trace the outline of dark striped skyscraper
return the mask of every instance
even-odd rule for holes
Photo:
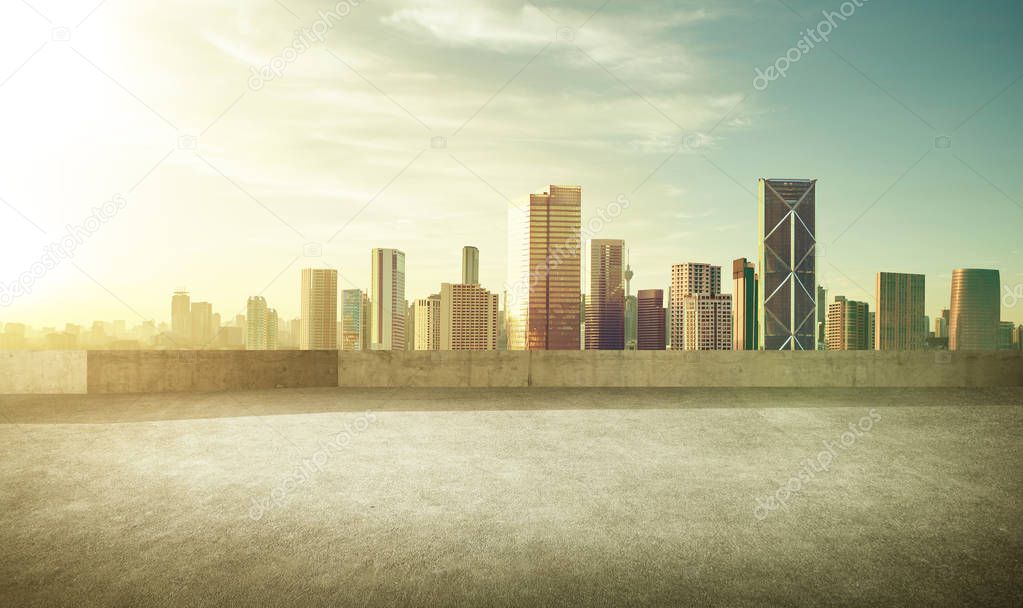
[[[766,350],[816,350],[816,285],[815,194],[816,180],[792,179],[760,179],[759,184],[759,255],[760,282],[758,297],[760,348]]]
[[[585,318],[585,345],[587,350],[623,350],[625,345],[625,290],[623,269],[624,255],[624,240],[594,239],[591,243],[590,289]]]
[[[978,269],[957,269],[953,272],[951,288],[951,302],[949,326],[949,350],[996,350],[998,346],[998,332],[1000,320],[1000,275],[998,270]]]
[[[637,295],[638,320],[637,325],[637,350],[664,350],[666,346],[666,312],[664,304],[664,291],[659,289],[651,289],[647,290],[640,290]]]

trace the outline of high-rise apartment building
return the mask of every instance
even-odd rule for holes
[[[246,327],[245,340],[245,346],[246,350],[267,350],[267,333],[268,311],[267,303],[264,297],[260,296],[248,297],[245,320]]]
[[[475,351],[497,350],[498,338],[499,296],[477,285],[443,283],[441,290],[439,308],[440,312],[439,327],[440,350]]]
[[[334,269],[316,269],[308,268],[302,270],[301,283],[301,322],[299,346],[300,350],[338,350],[337,322],[338,272]]]
[[[732,304],[733,322],[733,331],[732,350],[758,350],[757,307],[757,297],[758,279],[754,263],[750,262],[744,257],[733,261],[733,300]]]
[[[885,351],[920,350],[925,348],[928,329],[925,317],[925,276],[918,274],[879,272],[876,276],[875,287],[875,349]]]
[[[182,347],[190,345],[191,341],[191,319],[190,317],[191,309],[189,292],[182,290],[177,290],[172,297],[171,326],[172,338],[175,343]]]
[[[413,305],[414,325],[414,350],[421,351],[439,350],[441,341],[440,334],[441,325],[440,321],[441,295],[434,295],[428,298],[415,300]]]
[[[466,246],[463,248],[462,265],[462,284],[473,285],[479,285],[479,249],[472,246]]]
[[[530,195],[529,209],[522,213],[514,212],[510,222],[509,255],[511,286],[510,301],[507,306],[509,339],[509,350],[579,350],[582,343],[580,339],[581,255],[581,187],[552,185],[546,193]]]
[[[266,339],[266,350],[278,350],[280,347],[280,341],[279,337],[280,331],[280,323],[279,316],[276,310],[272,308],[268,308],[266,312],[266,325],[265,329]]]
[[[623,350],[625,346],[625,289],[623,272],[624,252],[624,240],[594,239],[591,243],[590,290],[585,315],[585,332],[586,350]]]
[[[666,346],[666,332],[665,327],[666,317],[664,303],[664,291],[659,289],[638,290],[637,299],[637,350],[664,350]]]
[[[716,298],[720,296],[721,274],[721,267],[697,262],[672,265],[672,279],[670,292],[671,314],[670,344],[672,350],[685,350],[696,343],[685,339],[686,324],[685,309],[689,302],[688,297],[698,295],[708,298]],[[729,321],[728,349],[731,349],[731,322]],[[689,322],[694,324],[697,317],[691,317]],[[729,301],[729,314],[731,314],[731,305]],[[703,312],[708,310],[704,305]],[[703,337],[706,341],[706,330]],[[721,325],[714,321],[715,326]]]
[[[363,329],[364,321],[363,317],[366,298],[365,293],[359,289],[347,289],[342,291],[342,319],[341,324],[342,328],[340,339],[342,351],[363,351]]]
[[[828,350],[868,350],[870,346],[870,316],[868,303],[848,300],[843,296],[836,296],[834,302],[828,306],[828,313],[826,339]]]
[[[1000,319],[1000,274],[998,270],[980,269],[955,269],[952,276],[949,333],[949,350],[995,350],[998,346],[998,330]]]
[[[709,295],[701,293],[684,296],[682,311],[684,328],[683,337],[685,350],[732,350],[732,297],[728,294]]]
[[[758,311],[761,348],[767,350],[814,350],[816,346],[816,283],[815,196],[816,180],[788,179],[760,179],[759,184],[759,261],[760,279]]]
[[[371,297],[372,303],[371,326],[371,350],[406,350],[406,317],[408,313],[405,295],[405,254],[397,249],[385,248],[376,248],[372,250]]]

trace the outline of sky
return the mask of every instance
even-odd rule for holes
[[[458,282],[462,245],[479,246],[483,286],[505,290],[508,212],[551,184],[581,184],[584,222],[622,196],[630,206],[596,236],[626,239],[636,289],[668,287],[671,264],[703,261],[729,268],[733,258],[757,256],[757,178],[817,178],[818,282],[835,294],[873,303],[876,271],[925,273],[928,316],[948,306],[951,271],[962,266],[1001,270],[1004,319],[1023,324],[1023,175],[1019,171],[1023,132],[1023,5],[1011,0],[970,3],[931,0],[838,2],[801,0],[478,2],[447,0],[276,1],[12,0],[0,6],[0,284],[10,285],[44,256],[48,246],[66,241],[65,254],[0,311],[0,321],[46,325],[116,319],[169,321],[171,292],[183,287],[228,319],[243,312],[247,296],[262,294],[283,318],[298,317],[301,267],[338,267],[343,288],[369,287],[371,247],[396,247],[406,252],[409,299],[435,294],[441,282]]]

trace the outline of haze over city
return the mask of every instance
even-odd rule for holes
[[[1017,83],[1023,52],[1016,40],[1019,4],[1002,2],[981,14],[953,2],[894,5],[868,1],[760,91],[753,78],[798,43],[830,7],[816,3],[591,3],[403,3],[369,0],[320,28],[320,4],[296,0],[252,4],[189,3],[108,2],[91,9],[76,2],[11,3],[2,8],[5,52],[0,60],[0,123],[12,146],[3,148],[0,215],[5,236],[0,281],[12,282],[71,226],[81,225],[102,204],[122,195],[125,204],[63,262],[0,313],[0,321],[50,325],[119,319],[169,321],[168,296],[183,286],[227,316],[244,311],[246,297],[262,292],[286,319],[299,316],[299,274],[302,267],[338,267],[343,287],[369,288],[371,248],[393,246],[406,252],[408,298],[425,297],[458,278],[461,245],[481,247],[481,284],[497,293],[506,288],[508,211],[552,183],[581,184],[584,220],[623,194],[632,205],[598,236],[626,240],[636,288],[668,288],[671,264],[698,260],[728,268],[733,258],[757,256],[756,179],[764,176],[817,178],[818,281],[832,293],[870,302],[876,271],[926,274],[928,316],[948,307],[951,270],[962,267],[997,268],[1007,289],[1023,284],[1018,228],[1022,214],[1016,150],[1023,131],[1017,113],[1023,91]],[[1002,308],[1002,320],[1023,323],[1022,305]],[[283,50],[301,39],[310,43],[284,61]]]

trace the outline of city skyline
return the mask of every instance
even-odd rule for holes
[[[103,32],[155,16],[156,3],[105,6],[68,34],[74,51],[23,5],[3,7],[25,30],[12,32],[11,43],[23,49],[0,62],[5,127],[24,147],[3,157],[6,179],[0,206],[5,242],[0,281],[10,284],[71,226],[83,226],[106,201],[117,210],[66,259],[0,313],[0,320],[39,324],[161,317],[167,286],[185,285],[211,302],[243,304],[255,292],[278,304],[282,317],[298,316],[289,276],[296,268],[321,264],[340,269],[345,287],[369,288],[364,252],[383,243],[409,254],[409,294],[432,294],[458,252],[438,251],[436,243],[453,239],[482,246],[480,275],[495,292],[505,284],[504,210],[550,182],[580,183],[588,190],[582,217],[591,217],[608,201],[625,194],[633,204],[605,236],[632,242],[636,287],[667,287],[670,264],[697,258],[726,267],[736,257],[755,258],[755,178],[766,175],[819,178],[822,204],[817,230],[826,253],[817,281],[851,298],[870,299],[876,271],[925,274],[932,318],[950,290],[952,268],[997,268],[1010,289],[1023,284],[1016,219],[1022,186],[1012,167],[1022,127],[1013,112],[1023,94],[1014,74],[1023,54],[1004,15],[1020,15],[1017,3],[977,15],[955,4],[866,4],[821,48],[762,91],[753,88],[753,74],[780,56],[830,3],[797,3],[792,13],[781,6],[607,6],[580,29],[594,7],[568,2],[559,7],[439,5],[416,9],[385,1],[362,4],[275,79],[256,91],[246,87],[252,71],[281,53],[294,27],[276,31],[282,10],[275,4],[207,15],[200,33],[171,19],[155,48],[170,74],[187,74],[209,90],[186,104],[104,42]],[[59,94],[49,99],[52,121],[21,120],[36,94],[53,90],[52,82],[83,94],[70,109]],[[879,27],[913,37],[913,50],[899,67],[887,60],[888,45],[864,44]],[[743,38],[731,53],[709,48],[709,42],[768,16],[777,24],[772,33]],[[446,54],[451,47],[478,51],[491,69],[467,64],[439,86]],[[448,17],[456,26],[474,18],[495,26],[493,37],[475,38],[454,27],[433,27]],[[405,38],[394,51],[409,69],[391,71],[378,46],[396,31]],[[987,45],[977,47],[955,26],[968,14],[983,25]],[[317,18],[314,3],[297,0],[288,4],[307,26]],[[79,7],[51,16],[54,24],[80,22]],[[1023,307],[1003,308],[1002,319],[1023,323]],[[934,204],[951,211],[965,201],[978,213],[933,213]],[[252,124],[268,146],[261,154],[247,135]],[[182,40],[204,62],[174,56]],[[556,23],[576,33],[572,41],[556,39]],[[780,150],[774,143],[786,132],[798,143]],[[153,41],[130,37],[120,43],[150,48]],[[569,78],[557,92],[546,86],[556,75]],[[628,33],[634,60],[619,52]],[[573,93],[564,108],[546,101]],[[74,310],[58,296],[76,292]],[[933,36],[914,34],[922,20]],[[181,251],[185,234],[194,247]]]

